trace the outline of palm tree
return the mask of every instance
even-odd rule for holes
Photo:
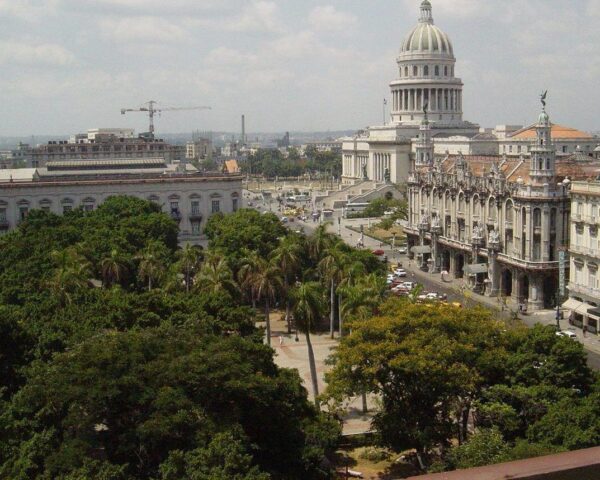
[[[262,257],[256,251],[244,249],[243,257],[240,268],[237,275],[238,282],[241,288],[246,291],[251,300],[254,309],[256,306],[256,300],[252,286],[252,279],[258,270],[260,262]]]
[[[164,247],[160,244],[156,242],[150,242],[144,250],[136,257],[140,260],[138,274],[141,279],[148,282],[148,290],[151,291],[153,287],[153,283],[159,280],[165,272],[165,265],[163,261],[163,251]]]
[[[108,287],[112,286],[115,283],[120,283],[127,269],[127,263],[118,250],[112,249],[110,255],[101,260],[101,271],[103,283],[103,286]]]
[[[274,261],[268,261],[261,259],[258,264],[256,272],[251,276],[250,281],[251,286],[254,296],[258,301],[265,300],[265,317],[267,333],[267,342],[270,347],[271,343],[270,307],[273,301],[275,301],[277,294],[283,290],[283,276],[281,271]]]
[[[325,250],[329,248],[335,242],[335,237],[331,234],[327,232],[327,227],[330,223],[323,223],[317,227],[313,233],[307,238],[308,253],[315,264],[319,262]]]
[[[341,338],[343,335],[343,327],[344,315],[342,310],[343,296],[347,287],[351,287],[355,285],[359,279],[363,278],[365,274],[365,267],[363,263],[357,261],[353,261],[349,255],[342,258],[345,260],[341,274],[339,284],[337,289],[338,299],[338,314],[339,334]]]
[[[282,240],[277,248],[273,253],[273,258],[283,275],[284,285],[284,291],[286,295],[286,310],[285,317],[289,335],[291,332],[291,325],[290,316],[291,300],[288,294],[290,286],[290,282],[298,271],[301,264],[302,246],[296,237],[288,236]]]
[[[343,268],[345,261],[345,257],[344,246],[341,241],[338,241],[327,248],[322,253],[323,256],[318,265],[318,267],[324,278],[329,283],[330,293],[330,335],[333,340],[334,337],[334,324],[335,314],[336,288],[343,276]]]
[[[205,261],[199,271],[194,278],[194,285],[202,291],[217,294],[234,294],[238,289],[231,270],[224,257],[214,253],[209,252]]]
[[[313,349],[310,334],[316,323],[321,317],[325,308],[325,304],[322,292],[322,287],[320,283],[316,282],[309,282],[305,283],[301,283],[292,293],[294,304],[293,310],[295,319],[298,326],[305,334],[306,338],[308,353],[309,365],[314,396],[315,405],[319,408],[319,403],[318,399],[319,391],[316,367]]]
[[[50,255],[53,262],[56,266],[48,283],[49,286],[59,298],[61,305],[72,302],[71,294],[87,286],[91,273],[91,264],[84,256],[79,253],[77,247],[69,247],[61,251],[56,250],[52,251]]]
[[[178,252],[179,260],[179,265],[184,277],[186,288],[186,293],[190,291],[194,272],[198,267],[200,260],[200,255],[197,248],[189,244],[188,244]]]

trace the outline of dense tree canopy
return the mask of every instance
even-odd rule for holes
[[[222,479],[259,480],[328,478],[329,470],[320,468],[325,455],[336,445],[340,425],[320,413],[309,400],[297,373],[276,367],[271,349],[264,344],[262,332],[255,327],[256,311],[244,300],[230,266],[240,263],[236,245],[251,246],[267,258],[273,253],[263,246],[277,247],[287,233],[276,219],[240,212],[235,218],[221,221],[238,235],[231,243],[225,242],[205,254],[191,248],[177,249],[177,225],[154,204],[131,198],[111,198],[94,212],[74,211],[62,217],[34,211],[18,229],[0,239],[0,301],[0,478],[23,479],[98,479],[113,480]],[[216,243],[224,238],[218,233],[213,237]],[[214,221],[213,232],[221,225]],[[255,221],[259,227],[251,232]]]

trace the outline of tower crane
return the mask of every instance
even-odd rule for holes
[[[149,117],[149,133],[151,138],[154,138],[154,118],[155,114],[160,114],[167,111],[180,111],[203,110],[211,110],[210,106],[185,107],[177,108],[170,108],[172,107],[165,108],[157,107],[157,102],[151,99],[151,101],[144,103],[142,107],[138,108],[121,108],[121,114],[124,115],[128,112],[147,112]]]

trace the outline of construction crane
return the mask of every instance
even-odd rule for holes
[[[154,133],[155,129],[154,124],[154,118],[155,114],[160,114],[167,111],[180,111],[203,110],[211,110],[211,107],[207,106],[190,107],[174,108],[161,108],[156,106],[158,102],[154,101],[150,101],[143,104],[144,106],[137,108],[132,109],[128,108],[121,108],[121,114],[124,115],[128,112],[147,112],[149,117],[149,134],[151,138],[154,138]]]

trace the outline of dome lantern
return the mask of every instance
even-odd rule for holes
[[[424,0],[421,5],[421,15],[420,22],[423,23],[433,24],[432,7],[431,2],[430,4],[429,0]]]

